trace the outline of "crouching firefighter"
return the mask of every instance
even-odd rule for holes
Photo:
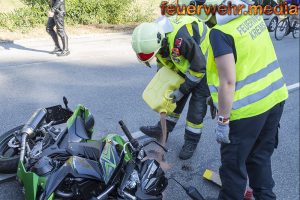
[[[168,134],[172,132],[179,118],[190,95],[189,105],[186,122],[184,140],[184,144],[179,154],[179,158],[184,160],[191,158],[199,142],[202,133],[203,121],[207,111],[206,98],[210,95],[205,75],[206,67],[206,60],[204,55],[206,51],[208,43],[207,35],[209,30],[206,25],[195,17],[191,16],[175,16],[167,17],[163,16],[154,22],[150,23],[143,23],[134,30],[132,37],[132,46],[139,60],[150,67],[150,62],[155,56],[157,62],[158,68],[163,67],[167,67],[175,71],[180,75],[185,78],[185,82],[181,84],[179,89],[175,90],[170,96],[177,106],[173,113],[168,113],[167,120],[167,128]],[[162,133],[160,121],[154,126],[143,126],[139,128],[143,133],[150,137],[159,138]]]
[[[48,20],[46,28],[46,30],[54,41],[55,47],[51,54],[57,54],[57,56],[66,56],[70,54],[70,52],[68,48],[68,37],[65,32],[64,23],[64,18],[66,14],[65,5],[65,1],[63,0],[50,0],[50,7],[51,9],[48,14]],[[58,40],[58,36],[61,38],[63,47],[61,48]],[[56,26],[57,33],[55,32],[54,27]]]

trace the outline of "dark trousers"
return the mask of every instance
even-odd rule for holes
[[[279,122],[283,112],[284,102],[283,102],[276,105],[268,111],[260,115],[230,122],[230,133],[229,135],[231,142],[230,144],[221,144],[221,160],[222,164],[219,170],[222,183],[222,188],[219,195],[219,200],[242,200],[243,198],[247,182],[247,174],[249,179],[249,184],[253,191],[254,196],[256,200],[275,200],[276,197],[272,190],[275,184],[272,177],[271,162],[271,156],[278,143],[278,134]]]
[[[206,101],[207,97],[209,97],[210,93],[207,84],[206,76],[204,76],[202,80],[195,86],[191,92],[191,97],[189,102],[189,106],[186,120],[194,124],[200,124],[202,123],[207,111],[207,106]],[[181,114],[185,106],[190,95],[186,95],[186,96],[181,99],[181,100],[177,102],[177,106],[175,110],[174,109],[174,113],[179,114],[177,115]],[[192,132],[186,129],[185,134],[185,139],[192,140],[196,142],[198,142],[200,138],[200,135]],[[172,125],[170,132],[171,132],[176,124],[177,123],[171,123]]]
[[[54,17],[48,17],[48,21],[47,23],[46,30],[49,34],[53,40],[55,45],[55,47],[59,47],[60,48],[58,40],[58,35],[61,39],[63,44],[63,49],[68,49],[67,44],[67,40],[68,38],[65,32],[64,23],[64,14],[55,14]],[[56,26],[57,33],[55,32],[54,27]]]

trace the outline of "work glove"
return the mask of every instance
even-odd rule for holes
[[[224,124],[218,123],[217,122],[217,126],[215,130],[216,135],[216,139],[218,143],[228,143],[226,144],[230,143],[229,136],[229,123]]]
[[[207,105],[211,106],[210,107],[210,111],[212,119],[215,119],[217,113],[217,109],[214,104],[211,96],[207,98],[206,101]]]
[[[175,103],[179,101],[184,95],[179,89],[174,90],[172,93],[171,93],[169,97],[171,98],[173,103]]]

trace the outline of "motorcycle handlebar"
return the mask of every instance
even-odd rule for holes
[[[133,138],[130,132],[123,121],[121,120],[120,119],[119,124],[121,127],[124,133],[128,139],[129,141],[133,140]]]

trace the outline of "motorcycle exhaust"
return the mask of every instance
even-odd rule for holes
[[[23,133],[22,136],[21,146],[20,155],[20,162],[22,162],[23,163],[25,155],[25,151],[26,141],[28,135],[25,133]]]
[[[20,157],[20,161],[22,162],[24,161],[25,153],[25,149],[27,137],[34,137],[35,132],[45,118],[47,113],[47,110],[43,108],[44,109],[39,109],[35,112],[33,114],[21,130],[22,136],[21,146]]]
[[[46,109],[42,108],[43,109],[39,109],[35,112],[33,114],[24,126],[21,131],[24,135],[25,132],[28,136],[33,137],[34,137],[34,134],[37,129],[46,117],[47,111]]]

